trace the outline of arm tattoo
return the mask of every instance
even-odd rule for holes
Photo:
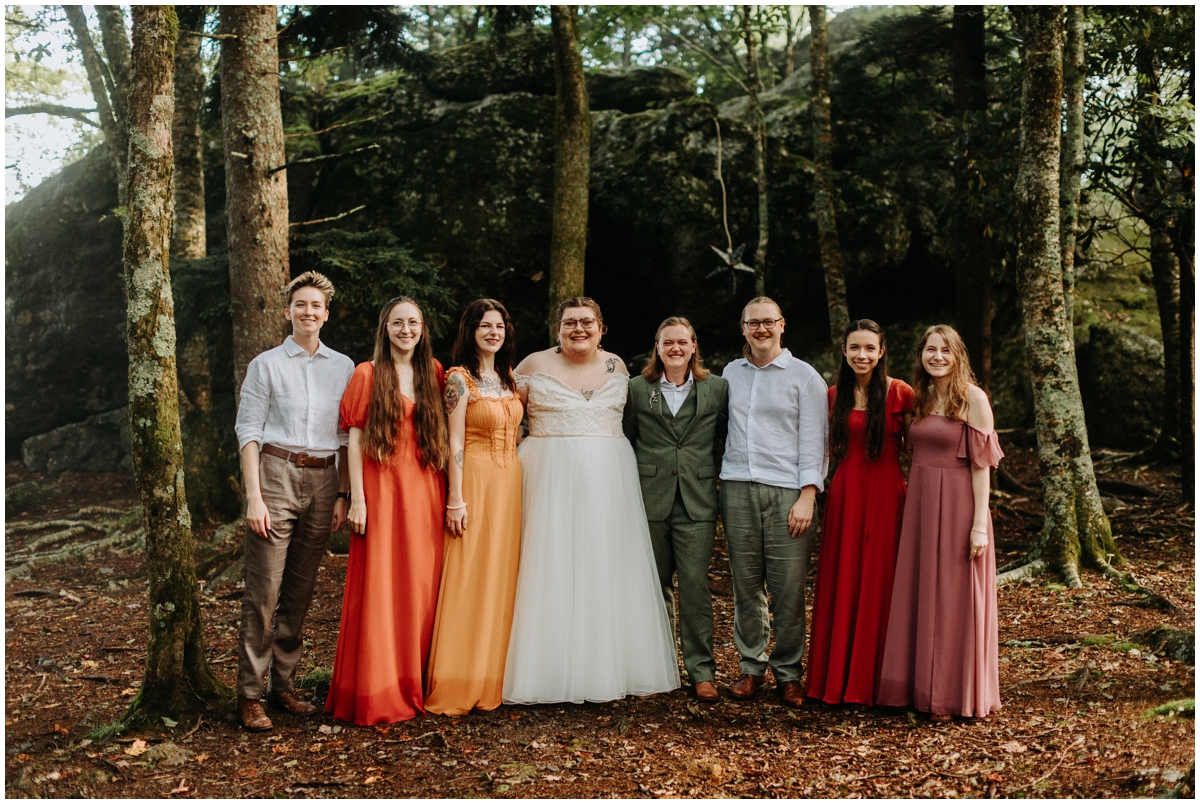
[[[617,358],[611,357],[606,360],[606,373],[614,373],[616,368],[617,362]]]
[[[452,414],[459,404],[460,398],[466,394],[465,384],[462,378],[457,374],[451,374],[446,386],[445,395],[445,402],[447,415]]]
[[[464,450],[459,450],[455,456],[455,460],[461,470],[464,465]]]

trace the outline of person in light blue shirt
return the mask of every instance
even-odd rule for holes
[[[771,668],[782,703],[796,708],[802,705],[805,693],[800,683],[806,636],[804,599],[816,495],[822,489],[827,467],[828,416],[827,385],[814,368],[781,346],[785,322],[778,304],[765,296],[752,299],[743,310],[741,328],[747,343],[743,358],[729,363],[722,373],[729,386],[728,432],[721,474],[721,506],[733,582],[735,603],[734,639],[741,655],[741,678],[729,689],[733,698],[752,699],[765,682],[766,668]],[[775,633],[775,648],[767,655],[772,613]],[[773,604],[768,610],[767,591]]]

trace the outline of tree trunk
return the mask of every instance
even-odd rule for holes
[[[435,36],[435,22],[433,12],[434,6],[426,5],[425,9],[427,20],[428,51],[432,53],[436,51]]]
[[[954,249],[956,288],[956,324],[970,355],[971,364],[981,388],[990,393],[992,351],[993,285],[992,268],[984,235],[985,223],[977,213],[970,181],[975,172],[971,166],[985,136],[988,101],[986,78],[985,9],[981,6],[953,6],[953,94],[956,118],[962,127],[954,174],[957,200],[954,218]]]
[[[746,61],[747,86],[749,101],[749,115],[754,134],[754,153],[756,174],[758,231],[754,265],[757,297],[765,295],[765,279],[769,234],[768,185],[765,163],[765,128],[759,98],[762,85],[755,45],[755,36],[750,23],[751,6],[742,6],[743,39],[747,48]]]
[[[205,5],[177,6],[181,31],[175,58],[175,117],[172,131],[175,156],[174,215],[171,254],[178,259],[196,259],[206,257],[206,226],[201,117],[205,79],[200,51],[201,37],[181,32],[203,31],[206,15]]]
[[[1178,264],[1180,281],[1180,308],[1179,312],[1181,353],[1179,359],[1180,421],[1181,436],[1180,444],[1184,500],[1193,506],[1195,498],[1195,421],[1194,414],[1195,392],[1195,296],[1196,292],[1194,272],[1195,237],[1195,142],[1187,144],[1186,163],[1180,166],[1183,195],[1190,202],[1184,214],[1176,215],[1171,230],[1171,236]],[[1194,64],[1189,79],[1192,91],[1192,102],[1194,107]]]
[[[235,381],[238,396],[249,362],[261,352],[279,345],[288,334],[281,289],[289,280],[287,170],[277,170],[286,163],[279,91],[275,6],[228,6],[220,7],[222,33],[220,66],[222,125],[225,151],[226,220],[233,314],[233,342]]]
[[[550,260],[548,329],[551,346],[556,343],[557,330],[554,313],[561,300],[583,294],[588,223],[591,125],[589,109],[578,42],[579,38],[575,6],[551,6],[551,21],[554,40],[555,78],[556,85],[554,190]]]
[[[850,321],[843,272],[843,264],[836,225],[834,192],[832,172],[832,137],[828,61],[828,38],[824,5],[808,6],[811,26],[810,55],[812,74],[812,110],[814,145],[814,209],[816,217],[822,265],[824,270],[831,338],[835,354],[835,367],[840,363],[840,348],[844,332]]]
[[[1060,186],[1063,6],[1025,6],[1012,9],[1023,43],[1022,105],[1016,198],[1018,222],[1017,282],[1023,303],[1027,353],[1033,389],[1039,462],[1044,494],[1045,518],[1042,532],[1030,558],[1044,558],[1060,569],[1069,586],[1080,587],[1080,563],[1112,573],[1111,564],[1123,564],[1097,492],[1076,369],[1074,347],[1066,314],[1060,239]]]
[[[759,57],[762,63],[761,67],[756,66],[759,72],[758,89],[772,89],[775,85],[774,67],[771,60],[764,6],[758,6],[756,10],[757,20],[759,27],[759,44],[760,48]]]
[[[101,39],[105,57],[111,78],[109,89],[115,119],[119,121],[128,121],[128,96],[131,86],[131,47],[121,7],[110,5],[97,5],[95,8],[101,32]]]
[[[633,36],[632,25],[628,14],[621,17],[624,30],[623,32],[622,67],[630,67],[632,59],[632,44]]]
[[[133,89],[129,95],[130,129],[134,145],[130,153],[128,178],[129,197],[124,242],[124,269],[128,305],[129,407],[133,469],[146,532],[150,629],[143,686],[123,720],[126,724],[161,727],[161,717],[198,712],[207,703],[230,697],[230,692],[213,674],[205,656],[202,623],[193,556],[191,525],[185,496],[176,368],[174,315],[168,267],[172,200],[173,55],[178,23],[172,6],[134,6]]]
[[[115,164],[118,184],[118,205],[124,205],[126,200],[126,167],[128,146],[127,129],[127,117],[116,118],[105,79],[108,69],[101,58],[91,37],[82,6],[63,6],[82,60],[98,113],[101,129]]]
[[[784,49],[785,59],[782,78],[788,78],[795,70],[795,59],[796,49],[799,40],[798,33],[802,17],[803,9],[793,18],[792,13],[792,6],[786,6],[787,21],[785,29],[785,44]]]
[[[1083,94],[1086,76],[1085,61],[1085,30],[1083,6],[1068,6],[1066,18],[1066,43],[1063,60],[1065,127],[1063,133],[1060,171],[1061,179],[1061,233],[1062,267],[1067,320],[1073,333],[1074,303],[1076,279],[1075,250],[1078,227],[1081,178],[1086,162]]]

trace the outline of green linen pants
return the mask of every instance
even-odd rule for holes
[[[689,516],[681,496],[677,489],[672,511],[666,520],[648,522],[656,566],[669,620],[680,639],[685,670],[693,685],[706,681],[714,682],[716,665],[713,645],[714,619],[711,595],[708,586],[708,571],[716,533],[716,521],[694,521]],[[679,596],[678,629],[675,625],[676,599],[673,576],[678,576]]]
[[[814,539],[814,527],[798,538],[791,538],[787,525],[788,513],[800,496],[799,489],[782,488],[749,481],[724,480],[720,494],[725,535],[727,540],[735,603],[734,639],[741,655],[740,667],[743,674],[764,676],[769,665],[777,684],[800,680],[806,639],[805,591],[807,570]],[[774,648],[768,656],[767,649],[773,619],[775,636]]]

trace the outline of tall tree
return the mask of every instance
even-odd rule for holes
[[[1045,518],[1041,535],[1030,557],[1045,559],[1059,569],[1070,587],[1081,587],[1079,569],[1082,563],[1112,573],[1112,564],[1123,563],[1100,502],[1083,413],[1070,324],[1066,316],[1060,233],[1060,184],[1063,23],[1063,6],[1025,6],[1012,9],[1022,41],[1023,76],[1018,171],[1015,193],[1018,219],[1017,281],[1024,308],[1026,351],[1032,381],[1039,462],[1044,495]]]
[[[551,6],[551,24],[554,41],[554,61],[556,90],[554,132],[555,141],[554,188],[550,258],[548,331],[551,345],[555,343],[557,331],[554,313],[561,300],[583,294],[587,235],[590,163],[591,121],[580,53],[576,6]]]
[[[955,6],[953,10],[952,37],[953,96],[956,122],[961,127],[955,162],[954,244],[952,251],[955,260],[956,324],[970,355],[972,366],[981,387],[990,393],[992,359],[993,274],[984,240],[985,221],[975,200],[977,190],[979,153],[983,148],[988,103],[985,26],[986,8],[982,6]]]
[[[111,98],[114,115],[117,120],[128,120],[128,95],[131,84],[131,47],[121,7],[112,5],[97,5],[95,8],[101,32],[101,40],[109,71],[104,76]]]
[[[124,272],[127,296],[127,340],[129,364],[129,407],[133,469],[146,532],[150,632],[142,686],[124,720],[128,724],[160,726],[163,715],[175,718],[232,695],[212,672],[206,660],[194,561],[191,525],[185,494],[176,369],[174,311],[168,265],[172,209],[173,58],[178,23],[172,6],[133,6],[132,90],[128,100],[131,141],[127,178],[129,193],[124,242]]]
[[[99,117],[99,125],[115,165],[118,185],[118,204],[124,204],[126,197],[126,166],[128,146],[128,121],[124,112],[126,105],[124,101],[118,102],[117,98],[123,98],[129,90],[128,85],[113,84],[114,76],[97,49],[91,36],[82,6],[62,6],[65,13],[82,60]]]
[[[768,188],[765,159],[766,134],[759,94],[763,89],[755,43],[757,33],[751,26],[751,6],[743,5],[742,10],[742,33],[746,51],[746,86],[749,102],[748,112],[753,132],[757,201],[758,232],[754,266],[757,296],[765,296],[765,277],[769,235]]]
[[[1063,131],[1060,173],[1061,237],[1062,264],[1067,320],[1073,326],[1076,277],[1075,257],[1081,188],[1081,178],[1086,162],[1083,94],[1085,86],[1085,15],[1083,6],[1067,6],[1066,39],[1063,62],[1065,122]]]
[[[205,80],[200,48],[202,38],[197,34],[203,31],[207,8],[202,5],[177,6],[180,31],[175,58],[175,115],[172,132],[175,156],[174,202],[175,206],[171,253],[175,258],[196,259],[206,257],[206,222],[201,121]]]
[[[831,341],[836,352],[842,341],[843,334],[850,321],[843,270],[843,263],[835,216],[835,190],[832,172],[832,134],[828,58],[828,35],[824,5],[808,6],[811,26],[810,47],[810,60],[812,72],[812,98],[810,106],[813,124],[814,150],[814,210],[816,218],[822,266],[824,271]],[[840,353],[835,356],[840,363]]]
[[[222,126],[225,152],[226,220],[232,303],[235,383],[239,393],[249,362],[262,351],[279,345],[287,334],[281,290],[289,278],[288,207],[283,130],[279,89],[275,6],[232,6],[220,8],[221,42],[220,70]]]

